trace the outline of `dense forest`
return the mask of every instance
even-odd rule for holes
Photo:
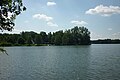
[[[120,44],[120,40],[118,39],[100,39],[98,40],[93,40],[92,39],[91,44]]]
[[[11,34],[3,33],[5,34],[0,34],[0,46],[18,46],[25,45],[27,46],[34,45],[38,46],[43,45],[89,45],[90,43],[90,33],[87,28],[83,27],[79,27],[77,26],[71,29],[65,30],[66,31],[60,30],[55,32],[51,32],[47,33],[43,31],[39,33],[33,32],[34,31],[26,32],[22,32],[19,34]]]

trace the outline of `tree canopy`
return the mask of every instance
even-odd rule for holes
[[[90,43],[90,33],[87,28],[83,27],[79,27],[78,26],[74,27],[74,28],[63,31],[64,30],[60,30],[52,33],[53,32],[49,32],[47,35],[47,33],[43,31],[39,33],[33,32],[34,31],[28,32],[22,32],[19,34],[0,34],[0,41],[1,41],[0,45],[3,46],[19,45],[38,45],[42,44],[57,45],[89,45]]]
[[[26,10],[26,8],[27,7],[23,6],[22,0],[0,0],[0,30],[3,30],[1,31],[5,30],[12,31],[13,28],[15,24],[14,25],[14,20],[17,18],[15,17],[21,13],[21,12]]]

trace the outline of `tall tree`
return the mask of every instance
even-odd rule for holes
[[[26,10],[26,8],[27,7],[23,6],[22,0],[0,0],[0,30],[3,30],[1,31],[5,30],[12,31],[13,28],[15,24],[14,25],[14,20],[17,18],[15,17],[21,13],[21,12]],[[0,52],[2,50],[0,47]]]
[[[48,36],[48,43],[51,44],[52,40],[51,42],[52,36],[51,32],[49,32],[47,38]]]
[[[79,29],[78,26],[75,27],[71,29],[72,36],[73,44],[77,45],[79,42],[79,38],[81,37],[78,37],[79,33]]]
[[[18,40],[18,44],[25,44],[25,38],[24,40],[21,36]]]
[[[47,43],[47,41],[48,41],[46,32],[42,32],[44,31],[40,32],[40,33],[42,40],[42,44]]]
[[[65,45],[69,45],[70,43],[71,36],[70,31],[71,30],[66,30],[63,35],[62,40],[62,44]]]
[[[62,43],[63,30],[59,30],[61,31],[57,31],[55,34],[55,38],[54,43],[56,45],[61,45]]]
[[[35,44],[41,44],[42,40],[42,38],[40,34],[37,34],[35,37]]]
[[[81,44],[90,44],[90,33],[87,28],[83,27],[78,28],[81,30],[81,34],[82,36],[81,40]]]

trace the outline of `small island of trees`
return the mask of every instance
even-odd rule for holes
[[[100,39],[96,40],[92,40],[91,43],[92,44],[120,44],[120,39]]]
[[[37,45],[35,46],[46,45],[89,45],[91,44],[90,37],[90,31],[88,31],[88,29],[84,27],[79,27],[77,26],[71,29],[65,30],[66,31],[61,30],[57,31],[52,33],[52,32],[47,33],[43,31],[39,33],[33,32],[34,31],[26,32],[22,32],[19,34],[11,34],[3,33],[5,34],[0,34],[0,46],[33,46]]]

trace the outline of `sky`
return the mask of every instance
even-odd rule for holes
[[[15,21],[15,25],[16,24],[13,31],[8,33],[18,33],[22,31],[34,31],[38,33],[42,32],[40,31],[50,32],[54,32],[60,30],[64,30],[72,28],[75,26],[84,26],[89,29],[89,30],[91,33],[91,38],[92,40],[99,39],[104,39],[108,38],[113,39],[120,39],[120,0],[23,0],[24,5],[27,7],[27,10],[18,16],[17,17]]]

